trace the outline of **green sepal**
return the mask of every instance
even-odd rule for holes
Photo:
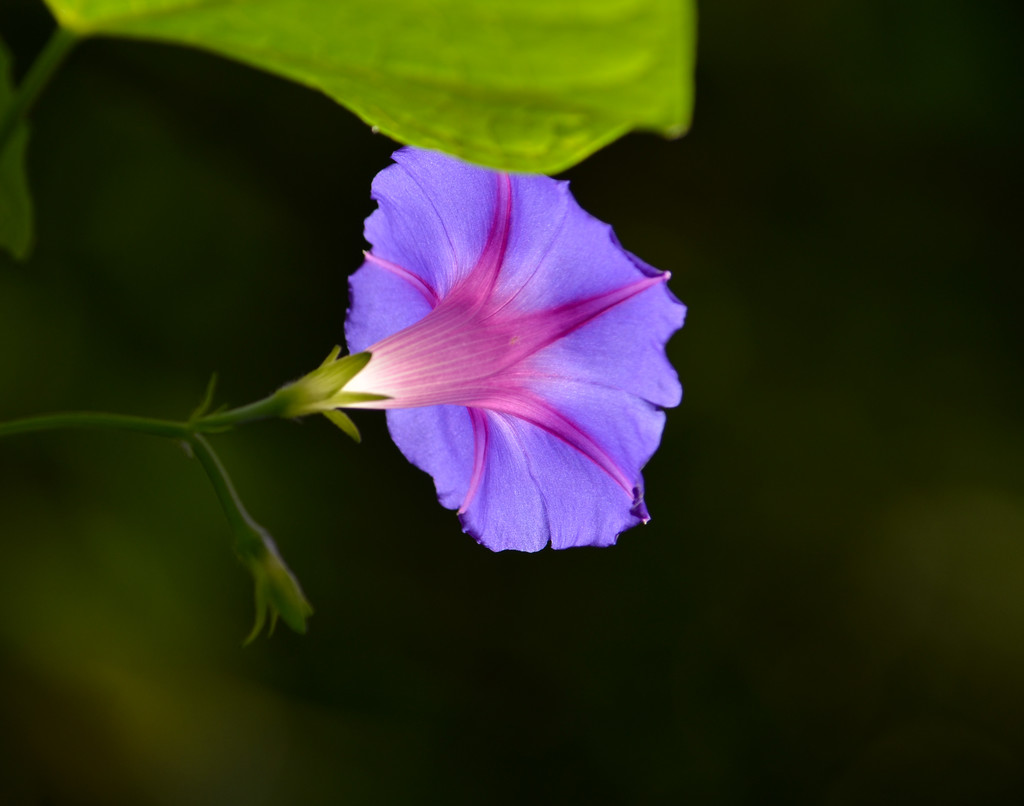
[[[213,402],[218,378],[216,372],[212,373],[205,390],[203,398],[195,410],[190,415],[188,422],[193,422],[203,417],[209,412]]]
[[[341,351],[341,347],[339,345],[335,345],[331,351],[325,359],[321,362],[320,369],[327,366],[336,360]]]
[[[335,346],[319,366],[301,378],[280,388],[271,399],[277,407],[273,415],[285,417],[299,417],[315,413],[322,413],[339,407],[385,399],[387,396],[370,393],[347,393],[342,390],[371,360],[371,354],[367,351],[338,358],[342,348]],[[352,436],[355,428],[347,422],[343,425],[336,421],[345,432]]]
[[[361,435],[355,423],[343,411],[331,409],[322,413],[336,426],[357,443],[361,443]]]
[[[323,379],[333,385],[336,384],[335,390],[340,390],[350,380],[367,365],[371,358],[371,353],[365,352],[349,355],[339,359],[337,357],[341,350],[340,346],[335,346],[329,355],[320,365],[318,374],[322,373]]]
[[[332,398],[332,402],[341,407],[349,406],[360,403],[377,401],[391,399],[392,396],[372,393],[352,392],[342,392],[344,391],[335,394]]]

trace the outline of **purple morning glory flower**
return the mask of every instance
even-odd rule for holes
[[[668,277],[622,249],[610,227],[581,210],[565,184],[544,176],[499,173],[424,150],[403,147],[373,182],[372,194],[379,206],[366,221],[365,234],[373,248],[352,278],[346,337],[351,353],[371,352],[370,361],[344,386],[344,393],[389,396],[349,406],[386,409],[390,433],[405,457],[433,477],[441,504],[457,511],[464,530],[492,550],[611,545],[622,531],[648,520],[641,470],[659,444],[667,408],[679,404],[682,389],[663,347],[684,320],[685,308],[666,287]]]

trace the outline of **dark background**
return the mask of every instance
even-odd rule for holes
[[[358,416],[365,443],[356,447],[325,421],[259,423],[215,440],[254,516],[273,533],[317,610],[304,638],[285,629],[242,649],[252,619],[250,578],[231,556],[227,526],[199,466],[173,444],[143,436],[71,432],[5,439],[0,446],[0,802],[15,804],[864,804],[1018,804],[1024,801],[1024,445],[1022,345],[1020,14],[1015,3],[821,0],[775,4],[743,1],[702,4],[696,124],[682,141],[633,134],[566,173],[582,206],[613,224],[625,246],[673,275],[672,288],[691,307],[688,322],[669,347],[687,392],[645,474],[653,520],[610,549],[495,555],[476,545],[435,501],[431,480],[400,456],[377,413]],[[92,409],[184,418],[217,369],[222,402],[248,403],[313,367],[342,336],[347,275],[358,266],[371,180],[395,146],[323,96],[210,55],[166,46],[96,39],[80,45],[36,109],[29,165],[38,211],[37,248],[27,265],[0,258],[0,419],[62,409]],[[24,70],[52,25],[40,2],[3,0],[0,28]]]

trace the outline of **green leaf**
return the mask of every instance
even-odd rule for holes
[[[6,249],[19,260],[26,259],[32,246],[33,210],[25,169],[26,152],[29,134],[27,125],[19,123],[0,154],[0,248]],[[0,121],[4,121],[14,99],[14,93],[10,67],[10,56],[4,44],[0,41]]]
[[[693,0],[230,0],[46,0],[62,25],[81,35],[102,34],[162,40],[211,50],[324,91],[381,131],[402,142],[443,150],[465,159],[503,169],[553,173],[570,166],[629,130],[639,128],[677,137],[688,127],[692,108],[696,20]]]

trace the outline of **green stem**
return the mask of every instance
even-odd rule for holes
[[[80,428],[128,431],[184,441],[189,445],[210,479],[236,538],[236,549],[242,557],[257,555],[264,544],[264,532],[247,513],[232,485],[226,471],[207,441],[198,433],[203,427],[202,419],[194,423],[187,423],[115,414],[86,412],[68,412],[31,417],[0,423],[0,437],[36,432]]]
[[[78,428],[128,431],[184,441],[190,446],[210,479],[236,538],[236,550],[242,558],[257,557],[263,551],[268,537],[262,529],[247,513],[232,485],[226,471],[207,441],[201,435],[202,431],[221,430],[246,420],[246,412],[262,410],[263,401],[255,404],[220,414],[187,423],[107,413],[73,412],[42,415],[0,423],[0,437],[36,432]]]
[[[269,535],[251,517],[242,503],[224,466],[206,439],[201,434],[193,434],[189,440],[189,444],[207,475],[211,483],[236,539],[235,549],[242,559],[257,557],[265,550]]]
[[[253,520],[240,500],[224,467],[204,436],[194,433],[189,442],[213,487],[235,537],[235,551],[253,575],[255,586],[256,620],[245,643],[253,641],[262,630],[269,616],[271,633],[279,615],[295,632],[306,632],[306,621],[313,611],[298,582],[279,554],[273,540],[266,530]]]
[[[252,556],[260,551],[264,543],[264,533],[244,508],[222,464],[207,441],[189,424],[171,421],[105,413],[74,412],[38,416],[0,423],[0,437],[34,432],[82,428],[129,431],[185,441],[192,449],[210,480],[236,538],[236,550],[243,556]],[[202,426],[202,419],[194,425]]]
[[[58,26],[17,89],[13,98],[0,121],[0,154],[2,154],[18,124],[28,113],[78,39],[77,35],[66,29]]]
[[[34,416],[0,423],[0,437],[26,433],[79,428],[117,430],[149,434],[154,436],[191,441],[194,434],[223,431],[240,424],[279,415],[283,404],[273,396],[260,401],[234,409],[206,416],[187,422],[182,422],[100,412],[67,412]]]
[[[76,428],[93,428],[139,432],[161,437],[189,440],[192,433],[184,423],[155,419],[105,413],[83,412],[69,412],[36,416],[0,423],[0,437],[25,433]]]
[[[76,428],[90,428],[129,431],[184,441],[188,445],[208,476],[234,536],[234,550],[253,576],[255,584],[256,622],[246,642],[251,641],[260,633],[269,616],[271,630],[279,615],[294,631],[305,632],[307,619],[313,612],[298,582],[280,556],[272,538],[249,514],[242,503],[222,463],[203,435],[203,431],[221,431],[243,422],[268,416],[281,408],[281,402],[272,396],[254,404],[216,415],[180,422],[105,413],[75,412],[36,416],[0,423],[0,437],[27,433]]]
[[[287,406],[288,401],[277,392],[267,397],[253,403],[236,408],[203,416],[189,423],[189,427],[194,431],[207,433],[227,429],[248,422],[282,416]]]

